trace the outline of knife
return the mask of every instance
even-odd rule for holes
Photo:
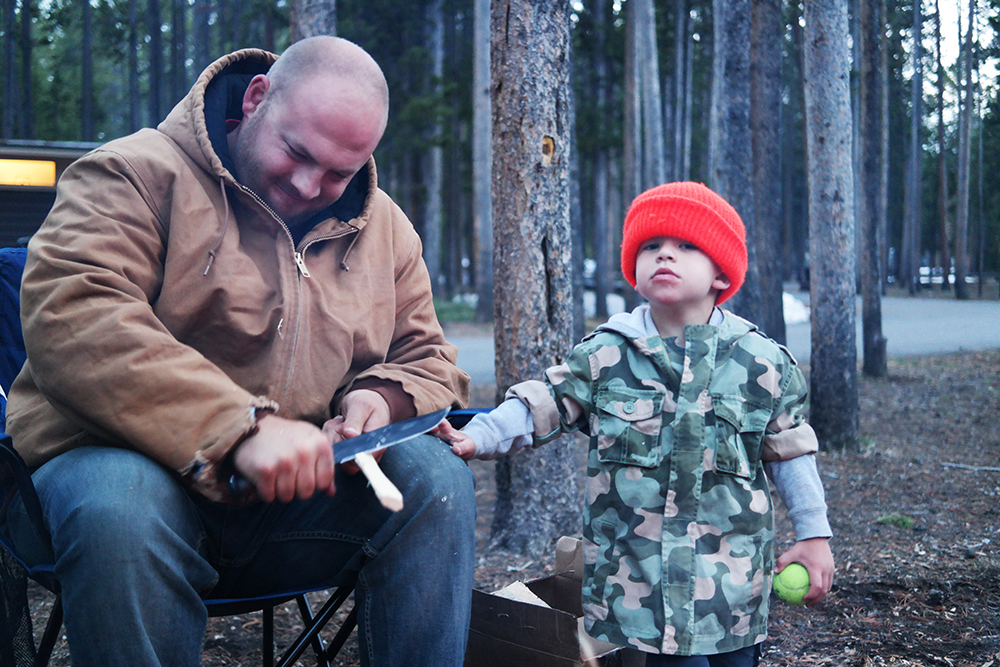
[[[361,455],[361,459],[355,461],[366,475],[383,504],[387,504],[381,492],[396,490],[390,481],[383,476],[369,453],[400,444],[431,431],[443,421],[449,412],[448,407],[435,412],[394,423],[338,442],[334,447],[334,459],[336,464],[354,460]],[[230,492],[234,498],[243,499],[253,486],[241,474],[235,473],[229,477],[228,483]],[[392,499],[390,509],[398,510],[402,505],[401,496],[398,501]]]

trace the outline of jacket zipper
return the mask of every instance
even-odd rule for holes
[[[295,263],[301,276],[307,278],[312,277],[306,266],[303,255],[294,246],[294,240],[290,230],[281,217],[256,193],[240,183],[236,182],[236,185],[243,191],[249,195],[274,217],[275,220],[281,225],[293,247],[293,255]]]

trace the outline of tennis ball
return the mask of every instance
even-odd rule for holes
[[[810,583],[808,572],[805,567],[798,563],[791,563],[774,577],[773,588],[778,597],[791,606],[800,606],[804,604],[804,596],[809,591]]]

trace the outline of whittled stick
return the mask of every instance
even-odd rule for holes
[[[384,475],[371,453],[359,453],[354,459],[355,463],[367,478],[372,488],[383,507],[394,512],[403,509],[403,497],[397,487]]]

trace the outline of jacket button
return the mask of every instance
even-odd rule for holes
[[[634,413],[635,409],[635,404],[632,402],[628,402],[623,405],[623,410],[626,414],[630,414]]]

